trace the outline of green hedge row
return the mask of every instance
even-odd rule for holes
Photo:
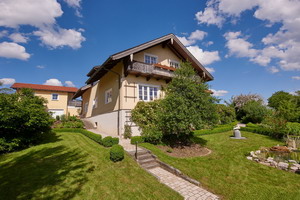
[[[53,129],[55,133],[56,132],[75,132],[80,133],[91,139],[100,144],[102,144],[102,136],[86,130],[85,129],[71,128],[56,128],[58,129]]]
[[[220,125],[212,129],[208,129],[198,130],[194,131],[194,134],[195,136],[204,135],[219,133],[225,132],[233,130],[233,127],[239,122],[233,122],[233,123],[222,125]]]

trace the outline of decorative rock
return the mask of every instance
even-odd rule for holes
[[[288,160],[289,163],[293,163],[297,164],[298,163],[294,160]]]
[[[276,161],[272,161],[271,163],[270,161],[270,165],[276,167],[277,167],[278,163]]]
[[[289,166],[289,164],[283,162],[279,162],[278,164],[278,168],[282,169],[283,170],[287,170]]]
[[[260,154],[261,152],[262,151],[259,150],[255,151],[255,154]]]
[[[292,164],[292,166],[297,167],[300,169],[300,164]]]
[[[259,162],[259,159],[257,158],[252,159],[257,162]]]
[[[291,167],[290,169],[294,172],[296,172],[298,169],[298,167]]]
[[[248,160],[252,160],[252,157],[250,156],[247,157]]]
[[[265,162],[261,162],[259,163],[267,166],[271,166],[271,163]]]
[[[274,162],[274,159],[272,157],[268,157],[267,160],[269,162]]]

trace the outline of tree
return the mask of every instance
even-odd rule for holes
[[[208,92],[208,85],[202,81],[200,77],[195,72],[190,63],[182,63],[180,68],[175,71],[173,79],[167,86],[165,91],[166,95],[165,98],[157,102],[141,103],[137,104],[136,108],[132,112],[132,120],[142,128],[142,134],[148,137],[151,135],[161,134],[166,141],[171,142],[169,141],[184,143],[189,141],[194,129],[201,129],[207,126],[211,126],[217,123],[218,117],[215,104],[218,100],[210,95]],[[151,107],[151,109],[143,109],[146,107]]]
[[[261,123],[264,119],[265,117],[269,115],[271,111],[268,110],[261,102],[252,100],[252,101],[247,102],[240,110],[240,113],[243,113],[243,117],[241,118],[242,122],[247,123],[251,122],[252,123]]]
[[[224,105],[225,104],[217,104],[216,106],[220,124],[227,124],[232,122],[236,120],[236,118],[235,109],[233,107]]]
[[[278,109],[284,100],[285,101],[290,101],[293,97],[293,95],[283,91],[277,91],[279,92],[275,92],[269,99],[268,97],[268,106],[274,108],[275,110],[279,110]]]
[[[8,144],[12,142],[17,142],[17,146],[25,147],[32,144],[36,143],[42,136],[50,131],[53,120],[49,114],[46,110],[45,103],[47,102],[43,98],[35,96],[32,90],[26,89],[22,89],[20,92],[12,94],[0,94],[0,138],[2,142]],[[7,151],[6,149],[1,151]]]
[[[229,103],[226,103],[230,106],[234,107],[234,108],[236,112],[236,116],[238,120],[242,120],[242,119],[245,115],[245,114],[242,109],[248,102],[253,101],[259,102],[261,105],[263,102],[263,100],[261,96],[257,94],[250,94],[246,95],[240,94],[242,95],[234,96],[232,97]]]

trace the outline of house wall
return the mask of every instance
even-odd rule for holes
[[[169,60],[173,60],[179,62],[181,62],[180,58],[176,56],[170,48],[166,46],[164,49],[162,46],[163,45],[157,45],[155,46],[140,52],[133,55],[133,59],[137,61],[144,62],[144,56],[145,54],[149,54],[154,55],[158,57],[158,63],[162,64],[163,65],[170,66],[169,64]]]
[[[48,101],[47,106],[48,109],[64,109],[64,114],[68,114],[66,113],[67,109],[68,97],[68,93],[66,92],[61,92],[43,91],[39,91],[35,90],[35,95],[38,96],[45,98]],[[54,93],[59,95],[58,100],[52,100],[52,94],[54,94]]]

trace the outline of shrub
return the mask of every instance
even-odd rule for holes
[[[98,134],[96,134],[92,132],[88,131],[84,129],[70,128],[61,128],[59,129],[54,129],[54,132],[75,132],[80,133],[91,139],[100,144],[102,144],[102,136]]]
[[[108,137],[103,138],[102,143],[103,146],[108,147],[112,147],[114,145],[119,143],[119,138],[114,138],[110,136],[106,136]]]
[[[132,133],[131,126],[127,125],[125,125],[124,128],[124,138],[126,139],[130,139],[132,135]]]
[[[58,115],[56,115],[56,120],[59,121],[60,120],[60,116]]]
[[[124,150],[122,146],[117,144],[114,144],[110,150],[110,159],[114,162],[120,161],[124,159]]]
[[[300,136],[300,123],[295,123],[289,122],[286,124],[287,130],[287,134],[290,135]]]
[[[212,129],[208,129],[198,130],[194,131],[194,134],[197,135],[205,135],[219,133],[225,132],[233,130],[233,127],[238,123],[236,122],[231,122],[233,123],[222,125],[220,125]]]
[[[265,107],[267,106],[262,105],[262,102],[256,101],[249,101],[241,108],[239,112],[242,113],[243,113],[241,118],[244,123],[252,122],[253,123],[261,123],[265,117],[269,115],[270,113],[270,111]]]
[[[148,143],[156,144],[161,143],[161,141],[163,137],[162,131],[160,131],[157,127],[153,127],[147,126],[148,127],[144,127],[142,134],[142,136],[145,142],[150,142]]]
[[[61,124],[61,128],[83,128],[84,126],[83,122],[81,121],[66,121]]]
[[[139,143],[143,143],[144,142],[144,138],[141,136],[135,136],[131,137],[131,144],[136,144],[136,142]]]

